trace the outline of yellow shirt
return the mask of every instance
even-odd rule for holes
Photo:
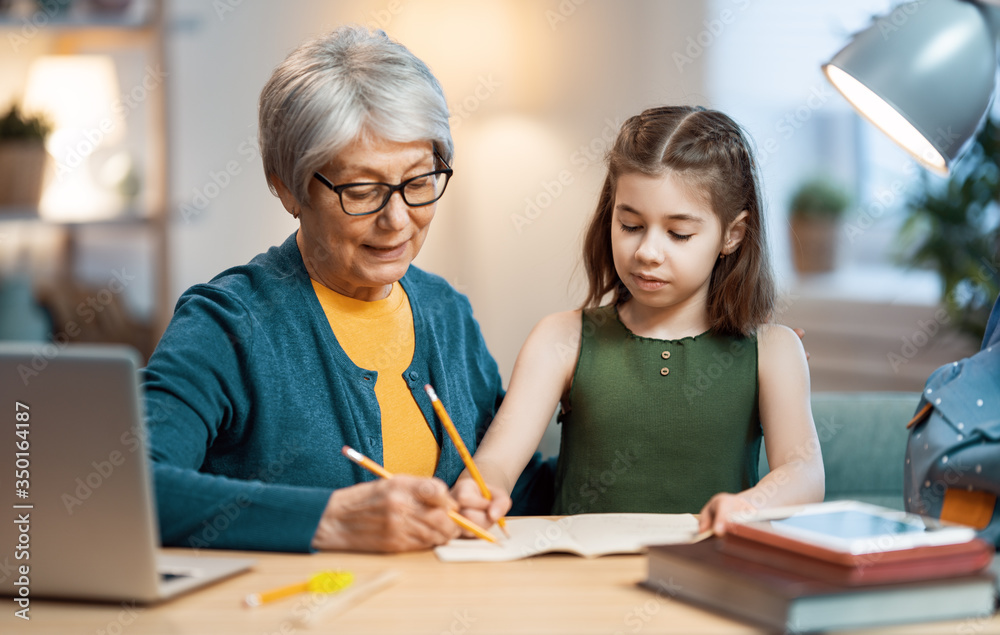
[[[411,363],[414,350],[414,332],[412,311],[405,292],[400,284],[394,283],[388,298],[372,302],[357,300],[338,293],[313,280],[313,287],[338,341],[352,362],[361,368],[378,372],[374,393],[380,407],[384,466],[389,472],[432,477],[437,465],[441,449],[403,377],[403,373]]]

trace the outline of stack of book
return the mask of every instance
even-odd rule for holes
[[[772,540],[734,525],[736,531],[691,544],[652,546],[648,551],[649,573],[643,585],[665,597],[669,596],[777,631],[802,632],[871,627],[900,623],[981,618],[994,613],[996,590],[992,565],[994,546],[975,537],[959,542],[877,550],[864,554],[839,552],[803,539],[799,545],[784,539]]]

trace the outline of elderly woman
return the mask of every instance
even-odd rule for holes
[[[440,85],[423,62],[382,33],[346,27],[297,48],[273,73],[259,97],[259,138],[267,181],[300,228],[280,245],[185,292],[144,374],[147,415],[161,535],[165,545],[292,551],[312,550],[401,551],[434,547],[460,533],[446,512],[457,505],[448,492],[464,465],[435,416],[423,386],[433,385],[468,447],[474,450],[504,395],[497,366],[487,349],[467,299],[442,279],[412,266],[450,179],[453,150],[446,103]],[[347,444],[402,476],[381,482],[340,455]],[[528,475],[514,500],[530,500],[535,484]]]

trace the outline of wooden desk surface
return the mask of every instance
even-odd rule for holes
[[[551,554],[509,563],[442,563],[430,552],[389,556],[324,553],[311,555],[214,552],[205,555],[248,555],[259,560],[254,570],[153,607],[32,600],[30,623],[13,616],[15,605],[5,597],[0,618],[0,633],[77,634],[280,634],[318,632],[400,634],[525,634],[546,633],[599,634],[656,633],[757,633],[761,631],[635,586],[646,574],[646,557],[637,555],[586,559],[572,555]],[[294,618],[313,609],[320,600],[306,593],[254,609],[242,607],[242,599],[249,593],[297,582],[320,570],[339,568],[353,571],[359,583],[391,568],[401,574],[395,584],[341,614],[320,620],[309,628],[299,626]],[[992,619],[901,626],[877,631],[885,634],[1000,633],[1000,616]],[[169,553],[192,555],[191,551],[170,549]]]

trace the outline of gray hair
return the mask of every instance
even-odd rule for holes
[[[383,30],[372,31],[360,26],[344,26],[298,47],[275,69],[261,93],[259,104],[259,143],[266,177],[272,193],[277,193],[272,179],[279,178],[300,204],[309,205],[308,187],[312,175],[352,142],[366,135],[402,143],[429,140],[445,161],[451,163],[453,152],[448,109],[441,86],[427,66],[404,46],[391,40]]]

